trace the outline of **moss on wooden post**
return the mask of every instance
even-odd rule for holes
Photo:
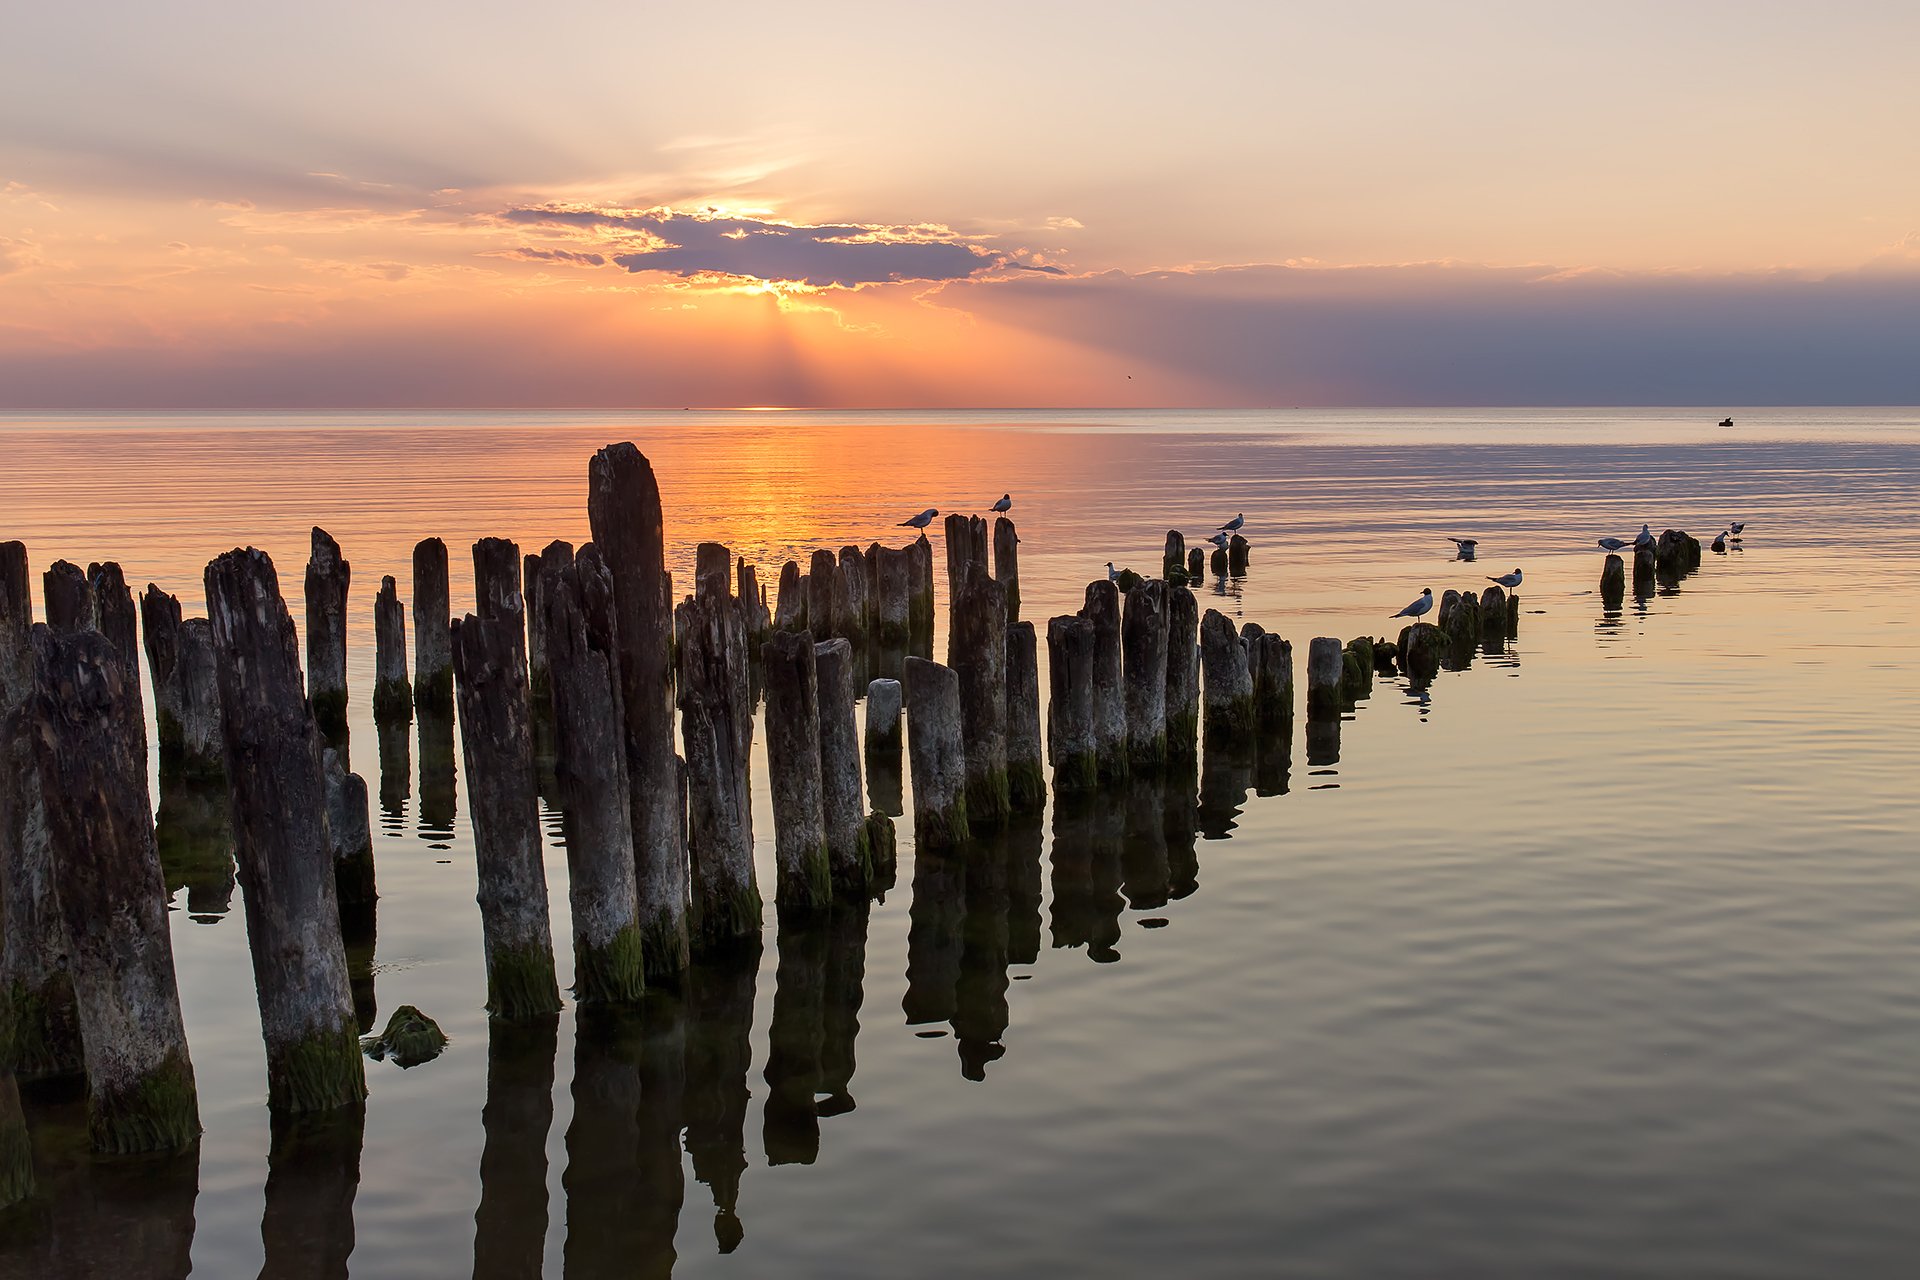
[[[120,648],[98,633],[55,634],[41,627],[34,632],[35,688],[31,700],[32,734],[60,912],[70,944],[70,961],[87,1071],[89,1137],[94,1151],[115,1155],[180,1150],[195,1141],[199,1132],[197,1098],[180,1007],[167,921],[165,887],[155,843],[143,756],[145,735],[139,699],[132,694]]]
[[[272,562],[264,552],[247,548],[226,553],[207,565],[204,583],[212,624],[235,839],[267,1059],[269,1104],[278,1110],[305,1111],[359,1104],[365,1089],[325,817],[326,801],[319,734],[303,695],[295,628],[280,591]]]

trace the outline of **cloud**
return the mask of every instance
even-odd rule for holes
[[[0,276],[22,271],[40,264],[39,246],[24,240],[0,236]]]
[[[683,278],[716,276],[843,288],[907,281],[936,282],[969,279],[1015,263],[1010,256],[987,249],[941,225],[794,224],[709,211],[689,214],[668,209],[637,211],[551,207],[510,208],[499,216],[509,223],[601,229],[644,236],[641,247],[611,256],[611,260],[631,273],[660,272]]]
[[[516,247],[510,249],[486,252],[483,256],[540,262],[572,263],[581,265],[597,267],[605,265],[608,258],[599,253],[525,247]]]

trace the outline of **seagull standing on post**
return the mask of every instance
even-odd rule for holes
[[[1431,588],[1424,588],[1420,597],[1410,603],[1392,617],[1394,618],[1407,617],[1417,619],[1432,610],[1434,603]]]
[[[1230,521],[1219,527],[1221,531],[1231,534],[1239,531],[1244,526],[1244,513],[1239,513]]]
[[[1615,537],[1603,537],[1596,540],[1598,545],[1607,552],[1617,553],[1633,545]]]
[[[1633,542],[1636,547],[1654,544],[1656,540],[1648,524],[1644,523],[1642,529]]]
[[[991,507],[991,511],[995,513],[1004,513],[1009,511],[1012,505],[1012,500],[1010,494],[1003,494],[1002,498]]]
[[[1521,568],[1517,568],[1508,574],[1495,577],[1489,576],[1487,580],[1497,584],[1508,590],[1515,588],[1521,584],[1523,577]]]
[[[939,513],[936,508],[928,508],[922,512],[899,523],[899,527],[908,527],[924,530]]]

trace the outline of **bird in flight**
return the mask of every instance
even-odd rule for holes
[[[1012,500],[1010,494],[1003,494],[1002,498],[992,505],[991,510],[996,513],[1004,513],[1010,510],[1012,504]]]
[[[1410,603],[1392,617],[1398,618],[1403,617],[1418,618],[1429,612],[1432,608],[1434,603],[1431,588],[1424,588],[1420,597]]]
[[[900,522],[900,527],[910,527],[924,530],[939,513],[936,508],[928,508],[920,513]]]

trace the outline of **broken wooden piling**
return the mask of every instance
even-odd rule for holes
[[[346,630],[351,570],[336,541],[317,525],[311,529],[311,553],[305,576],[307,687],[314,717],[325,737],[336,738],[345,732],[348,698]]]
[[[1094,580],[1086,588],[1082,613],[1093,623],[1095,643],[1093,678],[1093,714],[1094,742],[1101,781],[1114,782],[1127,777],[1127,733],[1122,626],[1118,587],[1112,581]]]
[[[1402,630],[1398,638],[1397,645],[1401,668],[1414,688],[1425,687],[1438,675],[1444,657],[1451,652],[1451,639],[1439,627],[1419,621]]]
[[[1161,577],[1171,585],[1183,585],[1187,572],[1187,552],[1184,534],[1178,530],[1169,530],[1166,535],[1163,556]]]
[[[95,1152],[117,1155],[180,1150],[195,1142],[199,1132],[197,1096],[180,1007],[167,921],[166,892],[155,842],[144,759],[144,716],[130,686],[119,647],[99,633],[56,634],[43,628],[34,632],[34,690],[31,700],[32,734],[48,840],[85,1054],[89,1137]]]
[[[575,964],[574,996],[581,1004],[632,1003],[641,997],[644,987],[640,913],[632,836],[612,578],[596,547],[589,544],[567,565],[542,578],[541,589],[557,771],[566,799],[564,812]]]
[[[406,724],[411,721],[413,710],[413,691],[408,677],[405,609],[398,596],[396,578],[387,574],[382,579],[374,604],[375,657],[374,718],[378,724]]]
[[[1189,548],[1186,564],[1186,571],[1189,584],[1203,581],[1206,575],[1206,553],[1199,547]]]
[[[856,646],[864,646],[869,627],[868,571],[863,554],[857,546],[847,546],[840,549],[833,586],[833,636],[846,639]]]
[[[822,807],[829,868],[835,894],[864,900],[871,870],[865,821],[866,817],[861,766],[861,746],[855,720],[854,653],[846,637],[815,644]]]
[[[1210,609],[1203,614],[1199,627],[1201,663],[1204,674],[1204,729],[1209,738],[1236,738],[1248,734],[1254,725],[1252,676],[1247,655],[1234,623],[1218,611]]]
[[[1006,629],[1005,651],[1007,771],[1010,807],[1014,813],[1037,812],[1045,807],[1046,787],[1042,741],[1036,631],[1032,622],[1012,621]]]
[[[784,631],[797,631],[807,629],[807,608],[810,586],[806,575],[802,574],[796,561],[788,560],[783,566],[779,578],[776,608],[773,623],[774,629]]]
[[[360,1103],[365,1090],[326,823],[326,801],[319,732],[304,697],[295,627],[279,588],[271,559],[252,548],[225,553],[206,566],[205,590],[212,626],[235,845],[245,897],[247,931],[267,1056],[269,1105],[278,1111],[314,1111]]]
[[[1049,667],[1048,750],[1056,793],[1069,794],[1094,790],[1099,781],[1094,705],[1096,637],[1093,622],[1083,614],[1053,617],[1048,624]]]
[[[955,846],[970,837],[966,787],[967,775],[959,677],[952,669],[917,657],[909,657],[904,664],[904,684],[908,722],[908,749],[914,804],[916,846],[931,850]]]
[[[413,579],[412,612],[414,628],[414,659],[413,690],[417,706],[449,712],[453,705],[450,635],[451,608],[448,554],[444,542],[436,537],[419,541],[413,551]]]
[[[1197,598],[1191,590],[1184,586],[1168,588],[1166,601],[1167,643],[1165,694],[1165,721],[1169,760],[1186,761],[1197,758],[1200,686],[1200,657],[1197,634],[1200,613]]]
[[[877,596],[875,602],[875,640],[884,649],[903,650],[910,644],[912,629],[912,606],[911,583],[914,552],[911,548],[880,547],[877,556]]]
[[[551,714],[551,675],[547,649],[547,630],[548,620],[545,599],[561,575],[573,562],[575,551],[571,542],[556,539],[546,545],[538,556],[529,555],[524,558],[522,589],[527,629],[529,679],[534,717],[537,723]]]
[[[685,812],[680,800],[679,768],[672,740],[673,701],[671,653],[672,619],[659,492],[649,461],[629,442],[600,449],[590,465],[589,512],[595,543],[611,571],[615,602],[633,831],[647,977],[675,982],[688,963],[689,945],[686,915],[688,896],[687,854],[680,835]]]
[[[808,576],[807,628],[816,638],[816,642],[830,638],[835,634],[834,596],[839,570],[837,557],[831,551],[817,550],[812,553]]]
[[[958,596],[964,583],[966,566],[970,563],[978,563],[984,568],[989,568],[989,548],[987,527],[984,518],[955,513],[945,517],[943,526],[944,534],[949,607]]]
[[[95,629],[93,593],[85,572],[71,562],[59,560],[50,565],[43,576],[43,590],[47,626],[56,633],[64,634],[76,631]]]
[[[993,577],[1006,591],[1006,612],[1009,623],[1019,621],[1021,599],[1019,582],[1018,551],[1019,539],[1015,525],[1010,517],[1002,515],[995,518],[992,528]]]
[[[1227,547],[1228,573],[1234,577],[1244,577],[1248,567],[1250,545],[1245,537],[1235,532],[1231,537]]]
[[[771,617],[766,601],[766,590],[759,584],[756,566],[745,561],[744,556],[736,559],[736,589],[742,616],[744,636],[749,654],[755,653],[771,630]]]
[[[1168,638],[1165,582],[1152,578],[1127,591],[1122,622],[1124,696],[1129,764],[1132,770],[1152,772],[1160,768],[1167,758],[1166,705]]]
[[[889,760],[897,773],[903,744],[901,721],[903,695],[900,681],[890,678],[877,678],[868,683],[864,735],[864,748],[869,760]]]
[[[983,560],[969,559],[962,568],[959,591],[952,600],[950,640],[951,665],[959,679],[963,738],[967,778],[967,813],[971,829],[1000,824],[1011,811],[1007,773],[1006,612],[1004,586],[992,578]]]
[[[820,718],[815,643],[810,632],[776,633],[763,648],[766,694],[767,757],[775,827],[776,905],[781,911],[823,909],[832,901],[832,880],[826,836],[820,744]]]
[[[344,923],[366,912],[378,898],[368,804],[368,788],[363,778],[347,769],[344,753],[328,746],[322,753],[328,837],[335,882],[336,898]]]
[[[1307,665],[1308,687],[1308,715],[1310,719],[1337,718],[1341,710],[1341,685],[1344,673],[1343,653],[1344,645],[1335,637],[1316,637],[1310,642]]]
[[[1269,728],[1286,724],[1294,713],[1294,687],[1291,643],[1275,634],[1263,632],[1253,638],[1248,650],[1254,714],[1256,722]]]
[[[150,583],[141,597],[142,634],[155,695],[155,716],[162,774],[171,777],[218,778],[224,771],[217,678],[215,674],[210,623],[205,618],[183,619],[178,599]]]
[[[910,635],[909,651],[925,658],[931,659],[934,627],[934,588],[932,547],[923,532],[909,548]]]
[[[555,1012],[560,1006],[554,965],[532,753],[530,698],[524,658],[525,634],[523,617],[482,586],[479,605],[494,612],[479,616],[470,614],[454,622],[451,637],[462,754],[467,774],[487,977],[487,1009],[494,1017],[527,1019]],[[511,555],[488,555],[495,568],[512,565],[511,595],[519,600],[517,548]],[[487,539],[489,552],[498,553],[501,540]],[[476,544],[476,568],[484,563]]]

